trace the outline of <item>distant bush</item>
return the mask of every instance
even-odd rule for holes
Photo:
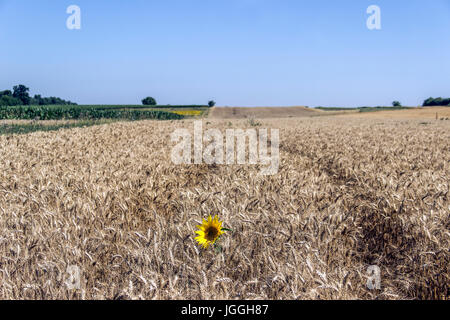
[[[0,97],[5,96],[12,96],[12,91],[10,90],[3,90],[5,91],[0,91]]]
[[[5,95],[1,96],[0,94],[0,106],[17,106],[22,104],[22,101],[18,99],[8,95]]]
[[[142,100],[142,102],[143,105],[153,105],[151,106],[157,105],[157,103],[155,99],[151,97],[148,97]]]
[[[450,98],[444,98],[438,97],[440,98],[433,98],[431,97],[424,101],[423,105],[424,107],[431,106],[450,106]]]
[[[402,106],[400,102],[398,101],[393,101],[392,104],[393,107],[401,107]]]
[[[215,106],[216,102],[213,100],[212,100],[208,102],[208,105],[210,108]]]
[[[77,105],[77,104],[70,101],[67,101],[57,97],[41,97],[41,95],[35,95],[34,97],[30,99],[30,105]]]

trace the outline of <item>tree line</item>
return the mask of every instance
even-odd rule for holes
[[[450,98],[444,98],[438,97],[440,98],[433,98],[431,97],[424,101],[423,105],[424,107],[431,106],[450,106]]]
[[[40,95],[34,95],[32,98],[29,94],[29,88],[24,85],[18,85],[13,87],[13,91],[9,90],[0,91],[0,106],[8,106],[31,105],[78,105],[70,101],[67,101],[57,97],[43,97]]]

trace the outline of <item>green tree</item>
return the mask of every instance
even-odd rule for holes
[[[23,85],[18,85],[13,87],[13,97],[20,100],[21,101],[23,105],[29,105],[31,100],[30,96],[29,95],[29,88]]]
[[[153,105],[151,106],[157,105],[157,103],[155,99],[151,97],[148,97],[142,100],[142,102],[143,105]]]
[[[402,106],[400,102],[398,101],[393,101],[392,104],[394,107],[401,107]]]
[[[5,96],[12,96],[12,91],[8,90],[3,90],[5,91],[0,91],[0,97]]]
[[[444,98],[440,97],[436,98],[429,97],[431,98],[426,99],[423,104],[424,107],[431,106],[445,106],[450,105],[450,98]]]
[[[434,101],[434,105],[437,106],[442,106],[443,104],[443,100],[440,96],[438,99],[437,97]]]
[[[210,108],[215,106],[216,102],[213,100],[212,100],[208,102],[208,105]]]
[[[22,101],[9,95],[4,95],[0,96],[0,106],[12,106],[21,105],[22,103]]]
[[[426,106],[431,106],[434,100],[435,99],[431,97],[427,99],[426,99],[423,104],[424,108]]]
[[[33,104],[40,105],[44,105],[44,103],[45,105],[44,100],[41,95],[35,95],[33,99],[33,101],[34,99]]]

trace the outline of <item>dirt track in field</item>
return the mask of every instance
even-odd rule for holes
[[[276,118],[306,117],[323,114],[323,112],[318,110],[311,109],[304,107],[247,107],[216,107],[211,110],[209,114],[209,118],[214,119],[248,119],[253,118],[257,119]]]

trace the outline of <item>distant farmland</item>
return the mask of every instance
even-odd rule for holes
[[[5,134],[24,134],[37,131],[52,131],[67,128],[85,127],[118,121],[155,120],[177,120],[202,117],[208,114],[210,108],[206,106],[196,105],[164,106],[122,105],[45,105],[43,106],[0,106],[0,135]]]
[[[209,108],[198,106],[157,106],[153,107],[145,106],[131,106],[121,105],[103,106],[85,105],[81,106],[73,105],[50,105],[48,106],[14,106],[8,107],[4,106],[0,107],[0,119],[40,120],[61,120],[63,119],[70,120],[74,119],[78,120],[93,119],[123,119],[134,120],[151,119],[166,120],[181,119],[185,115],[190,115],[189,110],[195,115],[200,115]],[[182,110],[185,114],[181,113]]]
[[[302,117],[306,117],[311,116],[318,115],[323,112],[305,107],[258,107],[254,108],[234,107],[216,107],[211,110],[210,114],[210,118],[215,119],[237,119],[256,118],[260,119],[271,118],[279,118]]]

